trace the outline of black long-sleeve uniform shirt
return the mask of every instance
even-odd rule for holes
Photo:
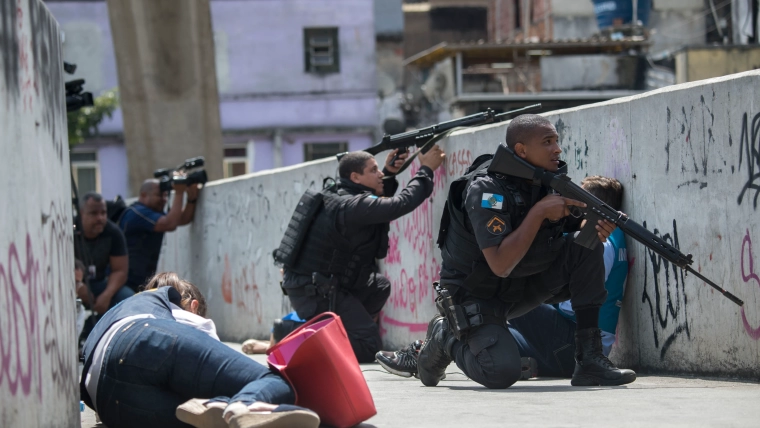
[[[338,231],[358,247],[366,243],[377,242],[378,229],[383,225],[401,217],[411,212],[419,206],[432,194],[434,186],[433,179],[433,171],[426,166],[422,166],[405,188],[395,195],[399,185],[396,179],[384,180],[384,196],[380,197],[373,194],[374,190],[365,186],[357,184],[342,178],[339,183],[340,188],[352,194],[338,213],[336,220]],[[310,275],[301,275],[287,268],[284,273],[283,284],[284,288],[296,288],[311,283],[312,279]]]
[[[362,228],[368,225],[386,223],[397,219],[411,212],[424,202],[432,193],[434,185],[433,180],[434,172],[429,168],[423,165],[416,174],[399,194],[395,195],[399,185],[396,179],[384,180],[384,196],[380,197],[365,193],[373,190],[366,187],[352,183],[348,184],[345,180],[341,180],[341,187],[352,192],[357,192],[357,196],[348,201],[339,214],[338,222],[341,232],[349,233]]]

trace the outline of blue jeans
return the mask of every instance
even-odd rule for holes
[[[113,296],[109,305],[109,309],[115,306],[119,303],[134,295],[135,293],[132,289],[126,286],[122,286]],[[90,280],[90,288],[95,298],[97,298],[106,288],[108,279],[107,277],[100,281]]]
[[[100,418],[109,428],[130,427],[190,427],[175,418],[176,407],[191,398],[207,398],[228,403],[238,401],[248,404],[258,401],[276,404],[292,404],[295,399],[293,390],[285,380],[265,367],[200,331],[172,320],[158,319],[139,319],[120,330],[108,346],[98,385],[96,403]]]
[[[509,320],[510,325],[509,329],[516,342],[521,356],[535,358],[538,365],[538,375],[545,377],[559,377],[568,378],[572,376],[575,366],[575,344],[574,337],[576,326],[574,322],[562,316],[556,308],[547,304],[542,304],[522,316]]]

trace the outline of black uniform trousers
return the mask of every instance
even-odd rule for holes
[[[494,300],[487,301],[475,298],[464,293],[454,297],[459,302],[478,302],[483,307],[498,305],[505,305],[507,319],[519,317],[547,301],[560,301],[570,297],[572,301],[574,310],[599,307],[604,303],[607,294],[604,284],[603,244],[597,245],[594,250],[589,250],[573,242],[573,236],[568,236],[561,253],[550,268],[545,271],[526,278],[525,291],[521,300],[514,303],[506,303]],[[505,319],[505,325],[486,324],[473,328],[462,341],[455,341],[451,349],[452,356],[458,367],[471,379],[489,388],[498,389],[508,388],[519,379],[521,372],[520,354],[516,342],[508,330]]]
[[[357,360],[361,363],[374,362],[375,354],[382,348],[382,343],[378,325],[375,319],[382,309],[390,295],[391,289],[391,283],[386,277],[372,273],[366,287],[358,290],[338,290],[332,311],[340,316]],[[310,319],[316,315],[330,310],[330,300],[320,295],[315,296],[293,297],[289,296],[292,305],[301,319]]]

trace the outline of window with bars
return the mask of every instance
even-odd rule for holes
[[[223,163],[224,173],[224,178],[233,177],[246,174],[249,172],[247,155],[247,151],[245,147],[241,147],[237,148],[224,148],[224,155]]]
[[[315,142],[313,143],[304,143],[304,162],[308,161],[330,157],[348,151],[348,142]]]
[[[100,193],[100,182],[99,167],[97,159],[97,154],[94,152],[79,152],[75,153],[70,153],[70,159],[73,177],[79,194],[83,195],[89,192],[96,192]]]
[[[308,73],[316,73],[320,74],[329,73],[340,73],[339,59],[338,28],[332,28],[304,28],[305,71]]]

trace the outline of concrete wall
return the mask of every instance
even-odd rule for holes
[[[744,308],[739,308],[693,276],[686,276],[641,245],[629,240],[629,255],[632,266],[613,359],[625,365],[669,372],[713,373],[757,378],[760,364],[760,283],[751,244],[760,240],[757,210],[760,162],[757,123],[760,119],[757,103],[760,72],[747,73],[671,87],[641,95],[547,114],[558,130],[571,177],[578,181],[586,175],[601,174],[618,178],[626,188],[624,212],[686,253],[694,254],[694,268],[746,301]],[[200,285],[209,296],[210,315],[217,321],[222,338],[239,340],[250,336],[267,337],[272,319],[290,310],[278,288],[279,274],[271,259],[271,250],[277,246],[297,200],[304,189],[318,187],[323,177],[335,173],[336,161],[327,160],[209,185],[203,193],[193,225],[166,237],[161,263],[162,269],[176,270]],[[424,335],[425,327],[434,310],[430,283],[438,277],[441,256],[433,244],[449,182],[460,175],[477,155],[493,151],[496,144],[504,140],[505,123],[457,132],[442,143],[448,154],[446,164],[436,173],[433,197],[411,214],[391,224],[389,255],[380,268],[393,282],[393,292],[381,318],[386,347],[398,347]],[[403,176],[402,183],[408,180],[413,170]]]
[[[58,25],[41,1],[18,2],[13,0],[0,0],[0,141],[0,158],[5,164],[0,170],[0,187],[2,191],[0,241],[0,427],[79,427],[77,353],[77,339],[75,333],[74,259],[73,252],[69,163],[61,50]]]

